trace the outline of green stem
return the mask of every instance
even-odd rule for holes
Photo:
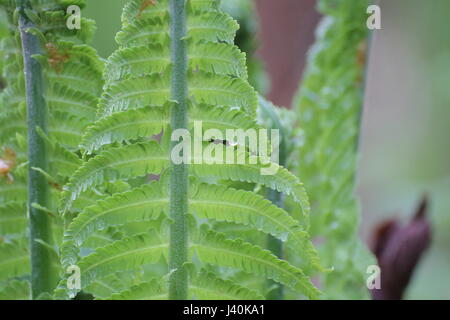
[[[48,165],[45,141],[38,132],[38,127],[45,133],[47,128],[46,119],[47,113],[43,90],[43,73],[39,62],[32,56],[41,53],[40,43],[37,37],[28,32],[28,29],[34,26],[24,13],[25,6],[29,6],[28,1],[17,0],[17,4],[20,10],[19,23],[24,62],[24,71],[26,91],[28,135],[28,158],[29,162],[28,183],[28,200],[30,235],[31,269],[31,286],[32,298],[36,299],[43,293],[51,293],[54,288],[54,275],[52,269],[52,259],[50,249],[35,240],[39,240],[48,244],[52,243],[51,223],[47,213],[34,207],[34,202],[42,207],[47,207],[48,199],[48,184],[45,177],[33,168],[38,168],[46,172]]]
[[[284,290],[282,285],[272,280],[267,280],[267,287],[272,288],[266,295],[266,299],[271,300],[282,300],[284,296]],[[279,258],[282,259],[283,257],[283,245],[282,241],[276,238],[271,235],[268,235],[267,240],[267,249]],[[270,201],[278,206],[278,207],[283,208],[284,206],[283,196],[280,192],[273,190],[269,190],[267,197]]]
[[[183,300],[187,299],[188,289],[188,275],[186,269],[182,266],[187,260],[187,249],[188,235],[186,223],[186,216],[188,208],[188,201],[187,197],[188,187],[188,168],[186,163],[180,164],[172,164],[171,168],[170,187],[170,216],[173,221],[170,230],[169,267],[172,272],[169,279],[169,298],[176,300]],[[170,10],[171,22],[170,31],[173,72],[171,81],[172,99],[177,102],[173,104],[171,115],[171,127],[172,131],[179,129],[188,129],[187,101],[187,48],[185,39],[186,33],[186,13],[185,0],[170,0]],[[172,142],[171,149],[172,149],[177,142]]]
[[[289,137],[287,129],[283,127],[281,121],[278,116],[277,113],[268,106],[268,102],[261,98],[259,104],[263,115],[272,121],[271,129],[279,130],[280,138],[281,139],[279,147],[279,163],[281,166],[285,166],[287,162],[287,154],[288,152],[286,142]],[[284,292],[283,285],[272,280],[267,280],[266,287],[270,289],[266,295],[266,299],[271,300],[283,300],[284,296]],[[283,259],[283,245],[282,241],[268,234],[266,243],[267,249],[279,258]],[[269,200],[280,208],[284,208],[284,199],[282,193],[275,190],[268,190],[266,196]]]

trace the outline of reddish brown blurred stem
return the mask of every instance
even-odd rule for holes
[[[371,293],[374,300],[401,300],[422,255],[430,245],[431,239],[431,229],[427,218],[428,198],[424,197],[416,211],[412,220],[407,224],[403,226],[396,220],[390,220],[383,223],[377,227],[374,233],[374,239],[372,249],[377,258],[381,271],[381,289],[372,289]]]
[[[268,95],[268,99],[281,106],[290,107],[295,93],[298,89],[305,63],[306,54],[310,46],[314,40],[314,31],[319,20],[319,14],[315,11],[316,0],[255,0],[256,5],[260,20],[259,37],[261,44],[261,48],[257,51],[264,62],[271,82],[271,89]]]

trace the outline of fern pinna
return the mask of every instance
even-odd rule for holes
[[[81,30],[70,30],[66,28],[67,7],[72,4],[83,6],[85,1],[45,0],[17,1],[1,0],[0,8],[8,19],[8,32],[1,41],[1,51],[4,58],[3,76],[6,88],[0,93],[0,163],[5,174],[0,177],[0,296],[11,299],[28,299],[30,295],[33,299],[49,297],[56,286],[61,272],[57,250],[62,238],[64,224],[58,212],[58,198],[62,186],[81,163],[78,148],[82,134],[87,126],[95,117],[95,108],[102,85],[103,64],[93,49],[84,44],[93,35],[93,21],[81,19]],[[32,90],[34,95],[27,102],[25,98]],[[74,207],[87,205],[79,201]]]
[[[303,179],[310,195],[312,209],[311,222],[311,234],[325,239],[319,250],[323,264],[334,268],[333,272],[324,274],[322,287],[328,298],[343,298],[356,299],[369,296],[365,285],[367,267],[375,263],[358,237],[359,215],[359,208],[354,194],[359,124],[362,105],[362,92],[364,77],[366,40],[367,42],[366,11],[369,1],[339,0],[320,0],[318,9],[325,15],[317,30],[317,40],[310,53],[307,70],[299,94],[298,100],[300,125],[304,136],[304,142],[300,150],[300,159],[298,169],[299,176]]]
[[[85,162],[73,175],[64,189],[61,205],[65,216],[76,216],[65,231],[61,252],[63,267],[77,266],[81,271],[81,289],[97,298],[128,299],[180,299],[193,298],[236,299],[263,299],[260,288],[265,279],[272,279],[291,289],[299,297],[316,298],[319,293],[301,267],[313,272],[321,268],[308,234],[309,201],[300,181],[285,169],[273,163],[276,173],[272,175],[260,174],[272,164],[260,162],[254,164],[248,160],[252,155],[232,141],[217,143],[217,134],[229,129],[247,129],[258,128],[255,117],[258,102],[256,93],[248,83],[244,56],[232,43],[238,26],[234,20],[219,10],[219,0],[166,0],[152,1],[132,0],[126,4],[122,17],[123,27],[116,37],[120,48],[109,57],[105,70],[105,87],[98,106],[97,119],[82,138],[81,147]],[[295,250],[302,259],[295,265],[281,259],[259,246],[217,231],[214,222],[222,222],[249,227],[280,239]],[[171,141],[171,135],[179,129],[187,129],[194,136],[197,121],[201,121],[204,129],[216,129],[216,134],[202,141],[203,153],[193,152],[189,164],[171,162],[171,152],[176,150],[178,141]],[[254,191],[241,187],[246,183],[265,187],[288,194],[296,204],[295,218]],[[221,164],[213,150],[222,148],[234,158],[243,157],[246,162],[238,164]],[[88,194],[94,194],[102,199],[78,212],[73,204]],[[235,269],[257,278],[252,285],[239,283]],[[68,289],[63,279],[57,292],[58,297],[73,296],[79,289]],[[94,235],[118,239],[104,244],[91,240]]]

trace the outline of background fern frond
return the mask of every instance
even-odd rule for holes
[[[298,173],[305,183],[311,198],[312,211],[311,220],[311,228],[312,236],[324,237],[325,243],[318,248],[324,265],[335,268],[332,272],[323,275],[323,289],[327,298],[360,298],[369,296],[365,284],[366,267],[375,263],[358,237],[359,215],[359,207],[354,193],[359,123],[362,105],[362,91],[365,66],[359,62],[360,51],[367,39],[366,12],[368,1],[359,1],[345,0],[337,2],[321,0],[318,7],[325,15],[317,30],[316,42],[311,51],[308,60],[308,67],[297,100],[300,124],[304,135],[304,144],[300,149]]]
[[[83,18],[81,22],[82,30],[68,30],[66,23],[67,14],[66,10],[69,5],[75,4],[81,7],[85,5],[84,0],[67,1],[63,0],[30,0],[27,14],[34,24],[34,29],[30,31],[37,35],[40,40],[40,53],[32,57],[42,66],[46,91],[42,93],[49,108],[48,120],[49,126],[48,134],[41,130],[42,137],[47,145],[50,172],[41,172],[46,178],[50,189],[48,203],[44,206],[33,204],[33,208],[38,207],[51,216],[52,231],[54,243],[46,243],[39,239],[31,239],[33,245],[41,246],[47,249],[56,275],[60,268],[55,248],[62,240],[63,223],[57,212],[57,201],[60,190],[81,161],[78,147],[82,135],[90,121],[95,118],[97,102],[102,86],[103,63],[94,49],[83,43],[92,38],[95,27],[93,21]],[[27,130],[25,92],[25,76],[23,72],[23,60],[18,27],[13,19],[16,8],[15,1],[2,1],[0,5],[0,10],[6,13],[8,20],[8,37],[0,40],[6,66],[1,70],[6,81],[6,89],[0,93],[0,145],[2,152],[9,149],[15,156],[15,162],[10,173],[12,177],[10,182],[0,176],[0,198],[1,202],[0,231],[6,242],[1,245],[3,252],[7,251],[11,260],[14,256],[21,257],[20,266],[10,266],[16,270],[2,275],[30,277],[30,266],[29,233],[27,211],[28,192],[27,187],[28,179]],[[10,288],[10,295],[5,289],[2,293],[4,298],[19,299],[30,298],[29,282],[13,282],[2,277],[0,288]],[[8,259],[2,260],[6,265]]]

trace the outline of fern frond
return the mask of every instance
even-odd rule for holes
[[[152,173],[157,174],[161,172],[168,164],[168,157],[167,153],[163,152],[159,144],[153,140],[149,142],[142,143],[111,149],[103,152],[99,155],[91,159],[84,165],[77,170],[64,188],[62,196],[62,203],[67,210],[70,206],[72,201],[76,199],[78,195],[90,187],[98,185],[108,181],[115,181],[132,177],[137,177]]]
[[[128,280],[137,272],[145,273],[123,286],[117,286],[118,293],[109,298],[137,298],[174,297],[173,289],[175,276],[183,283],[182,298],[189,291],[192,297],[241,298],[261,298],[259,294],[228,280],[220,279],[211,274],[192,275],[189,287],[183,263],[190,259],[173,264],[173,238],[161,240],[156,230],[164,230],[170,223],[170,229],[182,227],[183,221],[174,219],[174,203],[179,201],[188,205],[176,215],[191,217],[188,234],[200,232],[199,237],[184,236],[180,246],[187,247],[204,262],[252,273],[263,279],[273,279],[313,299],[318,293],[302,270],[255,245],[238,240],[230,240],[212,231],[206,235],[195,225],[205,219],[235,223],[276,236],[297,248],[306,270],[319,269],[318,259],[308,235],[309,202],[301,181],[280,166],[260,160],[258,154],[225,137],[213,142],[208,139],[202,143],[202,147],[223,146],[225,156],[233,155],[233,165],[226,165],[228,157],[220,163],[211,155],[194,153],[180,176],[176,173],[170,157],[173,143],[169,146],[172,130],[186,128],[198,138],[197,121],[202,121],[202,129],[217,129],[221,132],[231,129],[259,129],[255,118],[258,101],[255,90],[248,84],[245,57],[232,43],[238,27],[234,19],[218,10],[219,1],[193,0],[186,2],[186,19],[186,35],[169,37],[171,27],[184,20],[184,14],[176,21],[168,0],[152,2],[132,0],[125,6],[122,18],[123,26],[116,39],[120,47],[108,60],[104,73],[106,83],[97,110],[96,120],[86,132],[79,147],[86,160],[65,185],[60,204],[67,217],[76,216],[68,226],[61,249],[63,265],[77,264],[82,269],[82,291],[91,292],[104,299],[115,287],[117,276],[125,273]],[[253,192],[229,188],[232,182],[243,182],[257,189],[259,185],[291,195],[297,206],[293,216]],[[104,228],[111,228],[128,237],[104,246],[103,241],[90,241],[97,236],[102,237]],[[168,289],[149,279],[155,278],[156,271],[149,272],[147,266],[157,262],[160,275],[168,279]],[[75,203],[86,196],[88,191],[100,193],[93,205],[83,208]],[[173,125],[179,108],[183,109],[183,122]],[[149,174],[160,175],[160,182],[147,183]],[[110,182],[125,182],[126,187],[110,187]],[[170,271],[160,259],[169,255]],[[184,94],[179,82],[174,86],[175,74],[186,89]],[[185,54],[173,49],[178,45],[186,49]],[[150,140],[161,132],[160,142]],[[199,185],[197,181],[213,183],[218,185]],[[85,250],[95,250],[85,257]],[[183,62],[178,63],[177,54]]]
[[[164,127],[168,125],[170,121],[168,106],[162,107],[147,107],[118,112],[106,117],[99,119],[93,126],[89,127],[80,146],[89,154],[103,146],[114,143],[145,137],[149,137],[161,133]],[[248,115],[238,110],[233,110],[226,108],[209,106],[201,104],[190,108],[190,128],[194,128],[194,121],[201,121],[202,127],[205,130],[212,128],[222,131],[225,138],[225,129],[241,129],[245,130],[258,127],[255,121],[251,119]]]
[[[0,201],[2,205],[0,219],[0,232],[8,238],[16,238],[25,234],[39,234],[41,239],[32,239],[30,249],[27,243],[21,243],[18,251],[22,256],[21,269],[11,270],[16,267],[1,257],[0,264],[8,265],[10,272],[0,274],[10,276],[29,276],[30,262],[25,258],[31,254],[33,262],[33,298],[38,298],[40,288],[51,289],[52,276],[57,277],[58,265],[54,262],[60,260],[53,255],[47,259],[46,254],[40,255],[45,250],[55,253],[50,239],[54,238],[56,246],[61,242],[62,234],[61,230],[62,222],[56,215],[56,206],[55,195],[60,187],[80,164],[80,158],[77,152],[81,137],[90,121],[94,119],[98,97],[102,88],[103,63],[94,49],[82,43],[92,38],[94,27],[94,21],[82,18],[80,30],[69,30],[66,23],[67,19],[66,9],[70,5],[85,6],[84,0],[30,0],[27,15],[33,25],[30,34],[39,35],[35,40],[41,41],[33,52],[33,57],[40,65],[45,86],[36,93],[44,98],[49,108],[47,128],[39,126],[40,132],[33,128],[31,137],[40,135],[47,145],[45,162],[49,168],[41,171],[49,181],[41,181],[40,187],[28,194],[27,187],[29,176],[25,173],[28,169],[28,134],[25,95],[25,78],[29,79],[31,72],[23,73],[24,65],[15,17],[16,4],[14,0],[0,4],[9,14],[10,29],[9,40],[1,43],[9,45],[6,61],[7,65],[2,76],[8,75],[7,89],[0,93],[0,103],[8,107],[1,107],[0,126],[0,141],[2,145],[12,146],[17,156],[16,170],[12,171],[13,183],[7,184],[0,178]],[[32,216],[39,218],[45,230],[35,231],[40,228],[31,220],[31,231],[27,230],[27,208]],[[39,201],[27,200],[38,194],[48,194],[48,201]],[[45,214],[52,214],[52,221],[46,225]],[[6,243],[1,249],[9,249],[17,243]],[[34,210],[42,210],[44,215],[35,214]],[[78,206],[82,201],[81,196],[74,205]],[[35,148],[41,152],[43,144]],[[46,273],[44,277],[38,275],[42,271]],[[15,258],[11,252],[10,259]],[[24,44],[24,51],[28,51]]]
[[[299,269],[291,265],[285,261],[279,259],[268,251],[239,239],[234,240],[226,239],[224,235],[210,231],[197,243],[192,244],[191,248],[195,250],[202,262],[211,264],[239,269],[247,273],[256,274],[283,284],[287,286],[311,299],[317,298],[320,293],[313,285],[305,274]]]
[[[306,231],[291,217],[283,210],[273,205],[262,197],[251,192],[210,185],[202,185],[194,187],[195,193],[189,199],[190,212],[196,215],[197,217],[248,225],[288,242],[305,261],[311,263],[315,268],[320,269],[317,255]],[[64,265],[66,260],[73,261],[76,257],[80,246],[87,237],[99,228],[103,229],[110,226],[121,225],[134,221],[145,221],[157,219],[161,213],[168,213],[169,198],[164,186],[156,182],[152,183],[100,201],[95,205],[87,208],[72,222],[65,234],[65,239],[62,249],[62,258]]]
[[[27,185],[23,178],[15,178],[13,182],[9,184],[3,177],[0,181],[0,200],[3,203],[9,201],[25,201],[27,198],[28,188],[27,190]]]
[[[63,10],[51,11],[40,11],[40,21],[39,28],[43,34],[50,38],[59,39],[57,38],[72,37],[76,38],[84,42],[89,42],[92,40],[95,30],[95,23],[92,19],[81,18],[81,28],[71,30],[67,28],[67,24],[66,13],[64,9]]]
[[[47,78],[49,83],[59,84],[62,87],[75,88],[78,92],[91,95],[91,99],[97,96],[101,89],[101,82],[98,81],[101,77],[101,73],[96,72],[89,67],[91,66],[80,63],[74,62],[69,62],[64,64],[62,72],[56,72],[56,70],[51,69],[47,74]],[[89,98],[87,104],[91,105]],[[81,98],[77,100],[85,100]]]
[[[239,109],[248,113],[251,117],[255,117],[258,102],[256,93],[252,87],[245,81],[239,78],[231,78],[224,76],[208,74],[201,72],[195,72],[189,76],[189,95],[194,97],[194,101],[208,105],[223,106],[229,107],[233,109]]]
[[[62,202],[67,210],[78,195],[89,187],[101,184],[106,181],[112,181],[150,174],[158,174],[169,164],[169,155],[154,141],[116,148],[104,152],[90,160],[76,172],[64,189]],[[256,164],[251,164],[247,154],[243,153],[243,158],[247,159],[244,164],[235,164],[231,165],[219,164],[201,165],[191,164],[194,173],[200,176],[249,182],[262,184],[270,188],[293,196],[300,205],[305,219],[309,211],[309,205],[305,190],[296,177],[291,174],[285,169],[275,164],[271,164],[277,169],[274,175],[261,175],[261,170],[268,167],[268,165]],[[234,149],[233,153],[236,159],[243,151]],[[203,159],[207,163],[213,163],[213,159]],[[191,161],[196,164],[195,154]]]
[[[154,17],[143,19],[135,19],[130,23],[124,26],[122,30],[117,33],[116,38],[117,43],[122,46],[136,46],[154,43],[167,43],[169,36],[168,21],[169,19],[167,13],[163,16]]]
[[[261,196],[249,191],[232,189],[222,186],[206,185],[202,184],[195,188],[195,193],[189,201],[190,211],[200,218],[206,218],[221,221],[232,222],[238,224],[248,225],[255,229],[270,234],[283,241],[287,241],[294,248],[296,253],[307,263],[312,265],[318,269],[322,269],[319,263],[318,256],[310,240],[308,233],[287,212],[273,204]]]
[[[88,119],[75,116],[64,113],[60,113],[55,111],[52,114],[49,120],[49,126],[48,130],[51,138],[59,142],[64,147],[72,151],[78,150],[78,147],[82,137],[83,132],[87,127],[89,123]]]
[[[80,147],[89,154],[103,146],[118,142],[136,139],[142,137],[150,138],[154,135],[161,133],[164,127],[170,123],[169,111],[167,107],[144,107],[146,108],[133,109],[121,112],[115,113],[107,117],[99,119],[93,126],[89,127],[81,142]]]
[[[0,290],[0,300],[29,300],[30,298],[30,285],[29,281],[23,280],[12,280],[8,282],[8,283],[5,287]]]
[[[264,297],[255,291],[240,285],[230,280],[222,279],[210,272],[203,271],[190,277],[191,278],[189,288],[191,298],[194,298],[208,300],[264,300]]]
[[[168,291],[165,285],[159,280],[154,279],[154,280],[147,282],[142,283],[138,285],[134,286],[127,290],[122,292],[113,294],[108,300],[164,300],[168,299]]]
[[[108,66],[105,70],[105,78],[112,82],[127,78],[135,78],[146,74],[161,73],[171,66],[170,53],[167,46],[158,43],[134,47],[127,47],[114,52],[108,60]],[[245,62],[245,55],[236,47],[221,43],[203,43],[189,46],[189,68],[191,72],[197,71],[225,75],[229,75],[246,79],[247,73]]]
[[[108,58],[107,67],[105,70],[105,79],[110,82],[112,82],[128,78],[135,78],[147,74],[160,73],[167,69],[171,65],[170,54],[168,47],[158,43],[134,47],[125,47],[116,51]]]
[[[82,289],[96,279],[100,279],[118,270],[131,270],[136,269],[145,264],[158,262],[168,249],[168,241],[163,241],[157,236],[156,231],[152,233],[123,239],[106,246],[98,249],[93,253],[80,260],[77,264],[82,272],[81,283]]]
[[[196,43],[203,42],[222,42],[230,44],[233,44],[236,32],[238,30],[239,26],[235,20],[227,14],[220,11],[211,10],[209,11],[190,11],[195,14],[188,15],[187,32],[187,38],[191,41],[195,41]]]
[[[367,297],[367,291],[365,283],[365,268],[374,263],[367,250],[363,250],[362,240],[358,239],[359,209],[354,194],[359,124],[362,104],[362,90],[365,65],[357,58],[365,54],[362,49],[367,41],[367,32],[365,11],[369,1],[344,0],[334,4],[329,1],[320,1],[319,8],[325,15],[317,31],[317,39],[308,59],[308,65],[297,100],[300,124],[304,132],[304,144],[300,147],[299,175],[305,183],[311,198],[312,209],[311,230],[312,236],[320,236],[326,240],[318,248],[325,265],[333,266],[334,271],[323,276],[324,290],[329,298],[342,298],[342,288],[346,287],[345,296],[352,299]],[[365,261],[365,266],[359,266],[357,261]],[[340,296],[335,296],[337,288]]]
[[[261,300],[265,299],[261,295],[254,291],[241,286],[232,281],[219,278],[212,273],[204,271],[198,274],[193,274],[191,277],[189,289],[190,298],[214,300]],[[153,280],[139,284],[119,293],[115,293],[107,300],[164,300],[168,298],[167,284],[163,281],[154,279]]]
[[[128,79],[117,81],[108,87],[101,100],[99,106],[99,117],[107,116],[117,112],[149,105],[163,106],[169,100],[170,86],[169,78],[161,76],[158,74],[153,74],[149,76],[142,76],[138,78]],[[208,105],[227,107],[234,109],[240,109],[246,112],[253,117],[256,115],[257,99],[255,91],[249,84],[240,79],[208,74],[201,72],[196,72],[190,74],[190,82],[188,90],[192,101]]]
[[[286,262],[278,259],[269,252],[241,240],[227,240],[220,234],[209,232],[203,239],[192,242],[191,247],[203,262],[240,269],[246,272],[260,275],[272,279],[303,293],[310,298],[315,298],[319,293],[300,269],[293,267]],[[151,233],[117,241],[103,248],[97,250],[90,255],[80,260],[77,264],[82,272],[82,289],[95,280],[106,276],[120,268],[120,270],[130,270],[135,269],[144,264],[157,262],[165,253],[168,247],[168,243],[160,239],[155,233]]]
[[[11,243],[4,243],[0,244],[0,281],[13,277],[23,276],[30,272],[30,261],[29,252],[26,245],[26,241],[20,240],[22,241],[15,241]]]
[[[80,158],[75,154],[62,147],[59,143],[55,142],[52,146],[49,147],[49,152],[51,156],[49,161],[50,167],[50,175],[54,177],[60,176],[64,177],[68,177],[72,175],[78,168],[82,162]]]
[[[57,106],[62,110],[53,110],[49,117],[49,125],[48,129],[50,137],[61,142],[62,145],[72,150],[77,149],[80,142],[82,134],[89,122],[89,118],[94,119],[95,111],[92,104],[90,107],[86,105],[88,103],[95,104],[95,100],[89,95],[81,95],[81,98],[86,97],[85,103],[81,102],[76,102],[73,106],[70,101],[53,97],[54,100],[50,99],[49,103]],[[11,113],[7,116],[1,117],[0,122],[2,129],[0,133],[0,142],[5,143],[14,138],[17,133],[26,136],[27,132],[26,121],[26,114],[20,110]],[[76,112],[78,110],[88,118],[82,117]],[[64,92],[70,92],[69,88],[63,88]],[[73,110],[74,114],[67,113],[67,110]],[[54,88],[62,88],[59,85]],[[67,102],[67,105],[62,104]]]
[[[158,16],[165,15],[168,11],[168,0],[163,0],[159,1],[152,5],[142,6],[142,0],[132,0],[125,4],[123,11],[122,18],[122,22],[125,26],[130,23],[137,18],[143,19]],[[203,10],[215,10],[219,9],[220,0],[188,0],[187,4],[191,9],[196,11]]]
[[[93,75],[101,75],[104,71],[104,62],[99,56],[96,50],[92,47],[88,45],[84,44],[76,44],[72,42],[61,40],[63,41],[58,41],[58,45],[57,49],[62,52],[66,53],[70,57],[66,64],[64,64],[62,72],[64,72],[65,68],[72,63],[78,63],[84,65],[90,69],[90,75],[86,74],[84,76],[88,78]],[[101,84],[101,80],[97,80],[97,85]]]
[[[57,82],[47,90],[47,101],[50,111],[56,111],[60,113],[65,113],[69,114],[73,117],[91,119],[95,118],[97,98],[89,93],[84,93],[71,89],[70,87],[64,86]]]
[[[170,84],[169,78],[157,74],[153,74],[149,76],[144,76],[134,79],[127,79],[115,82],[106,89],[99,103],[98,114],[98,118],[110,115],[116,112],[131,109],[135,109],[141,106],[153,105],[158,106],[162,106],[169,100]]]
[[[97,299],[108,299],[114,294],[119,292],[123,292],[127,290],[133,286],[133,282],[129,281],[129,277],[119,276],[116,272],[103,278],[95,280],[82,291],[92,294]]]
[[[209,74],[230,75],[238,78],[247,79],[247,69],[245,61],[245,54],[239,50],[236,46],[231,46],[224,43],[212,43],[201,43],[189,46],[189,62],[190,70],[193,71],[199,70]]]
[[[97,230],[112,226],[125,224],[129,222],[138,221],[145,221],[157,219],[161,213],[166,213],[169,201],[166,193],[157,181],[127,192],[117,194],[105,200],[98,201],[95,205],[88,207],[74,219],[65,232],[64,242],[61,251],[63,265],[67,265],[76,260],[78,252],[77,247],[81,246],[86,238]]]
[[[19,234],[24,234],[27,226],[26,208],[24,202],[12,202],[0,205],[0,234],[2,237],[5,236]]]
[[[246,182],[261,184],[269,188],[292,196],[296,202],[300,205],[301,210],[305,220],[307,222],[310,209],[308,197],[304,188],[303,184],[299,181],[297,177],[284,168],[274,163],[264,165],[259,163],[253,164],[250,162],[249,155],[241,150],[233,148],[231,153],[234,159],[245,159],[244,164],[239,164],[236,160],[233,165],[214,164],[204,165],[195,165],[195,156],[191,168],[193,173],[201,177],[212,177],[212,178]],[[272,166],[274,174],[266,175],[261,174],[262,170],[266,169],[270,166]],[[203,155],[203,160],[208,163],[213,163],[213,159],[205,158]],[[228,147],[226,152],[230,152],[232,147]],[[226,163],[225,158],[222,163]]]
[[[235,34],[238,29],[237,23],[230,16],[219,11],[205,11],[200,14],[193,14],[189,15],[187,25],[187,37],[190,41],[201,42],[223,42],[231,44],[234,40]],[[167,13],[134,19],[130,22],[117,34],[116,39],[117,43],[122,46],[137,46],[152,43],[159,43],[167,41],[169,36],[168,33],[169,17]]]

